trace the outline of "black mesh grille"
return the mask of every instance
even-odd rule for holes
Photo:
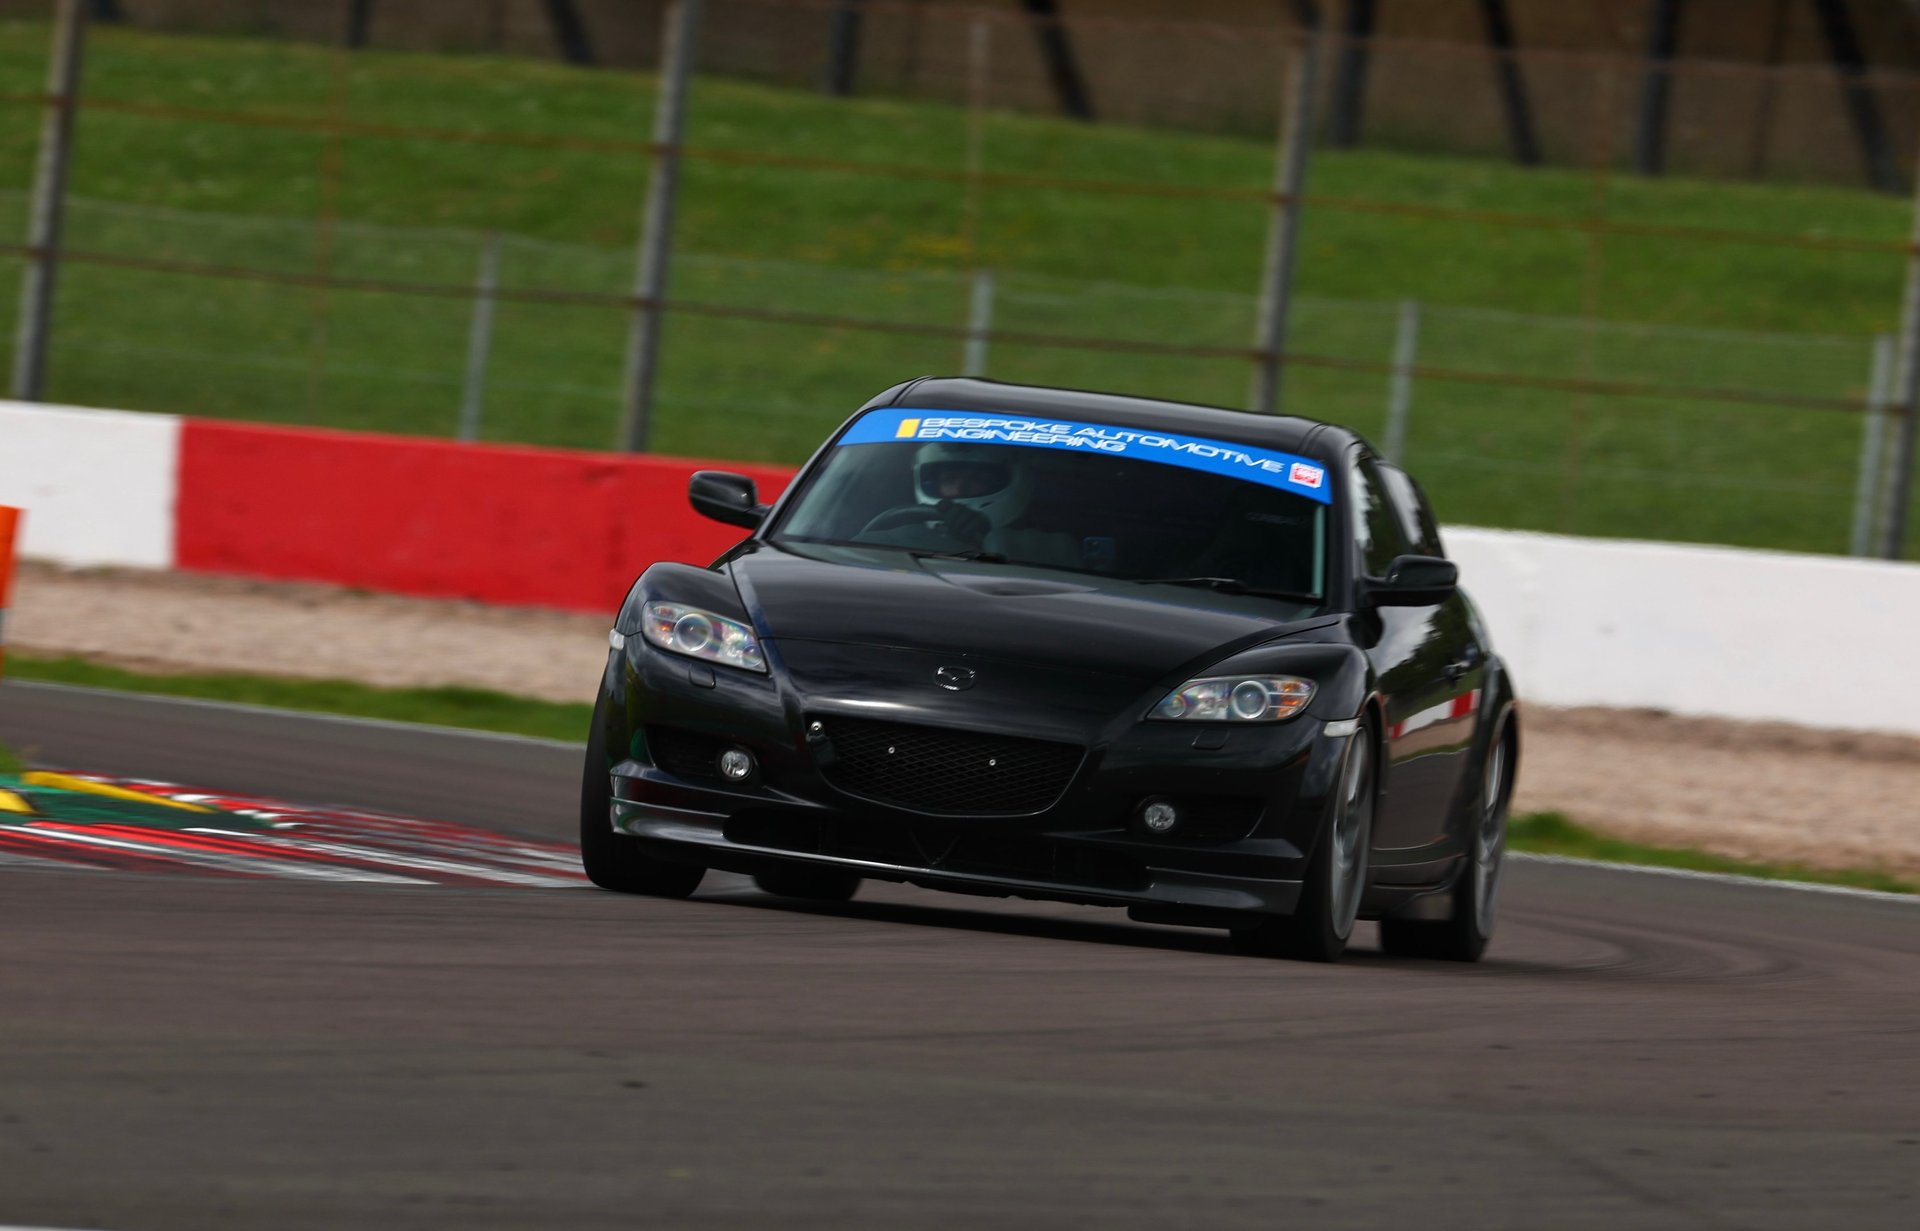
[[[822,719],[832,753],[823,765],[823,775],[840,790],[874,801],[928,813],[956,815],[1019,815],[1042,811],[1060,797],[1083,757],[1083,750],[1076,745],[846,718]]]
[[[653,765],[678,777],[696,781],[723,781],[717,762],[718,755],[732,743],[717,737],[662,726],[649,726],[646,730],[647,746]]]

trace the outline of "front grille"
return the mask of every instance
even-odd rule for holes
[[[733,744],[720,738],[670,727],[650,726],[646,728],[646,741],[651,761],[656,767],[683,779],[706,782],[724,782],[717,763],[720,752]]]
[[[1144,864],[1126,855],[1045,838],[1016,834],[972,831],[934,824],[904,825],[849,816],[817,817],[746,811],[727,820],[724,831],[727,841],[764,848],[853,859],[965,876],[979,876],[1120,891],[1139,891],[1149,883]]]
[[[1083,757],[1083,748],[1069,744],[847,718],[822,719],[832,754],[822,765],[823,775],[839,790],[873,801],[935,815],[1021,815],[1043,811],[1061,796]]]

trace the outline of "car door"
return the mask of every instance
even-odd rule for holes
[[[1374,843],[1387,863],[1396,862],[1388,852],[1403,851],[1410,863],[1420,861],[1417,852],[1444,840],[1446,820],[1463,778],[1484,671],[1464,599],[1457,592],[1442,603],[1428,606],[1371,608],[1359,619],[1386,707],[1384,790],[1376,820]],[[1382,577],[1393,559],[1402,554],[1442,555],[1437,528],[1410,478],[1357,449],[1350,460],[1349,487],[1355,503],[1356,566],[1364,577]]]

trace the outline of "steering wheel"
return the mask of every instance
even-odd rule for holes
[[[910,524],[940,522],[946,521],[945,513],[937,506],[915,504],[886,510],[876,515],[858,532],[863,535],[894,529]]]

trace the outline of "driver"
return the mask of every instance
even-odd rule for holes
[[[1009,528],[1026,512],[1032,493],[1034,478],[1031,467],[1015,457],[1013,449],[934,443],[919,447],[914,461],[914,490],[917,503],[938,507],[949,534],[958,539],[981,542]]]
[[[928,443],[915,450],[912,478],[915,503],[927,510],[926,527],[948,542],[923,544],[928,548],[978,550],[1001,554],[1014,562],[1079,568],[1082,563],[1072,535],[1032,529],[1021,523],[1031,504],[1037,480],[1037,469],[1024,448],[987,445]],[[881,531],[873,539],[900,542],[918,535],[903,525],[899,531]]]
[[[919,447],[914,464],[915,501],[939,510],[948,535],[968,546],[1005,555],[1013,562],[1076,568],[1083,564],[1074,538],[1068,534],[1034,529],[1025,523],[1041,472],[1029,450],[1019,447],[932,443]]]

